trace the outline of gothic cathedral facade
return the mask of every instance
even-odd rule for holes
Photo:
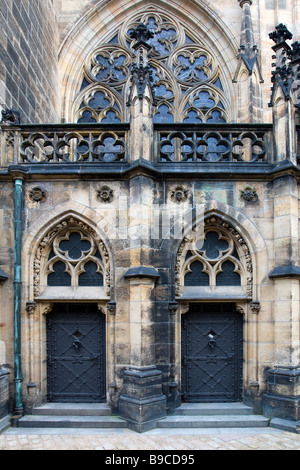
[[[0,429],[45,403],[104,403],[138,433],[150,429],[184,403],[244,403],[263,416],[288,420],[300,427],[299,169],[300,97],[300,0],[106,0],[26,0],[0,1],[1,34],[0,43],[0,104],[1,110],[0,175]]]

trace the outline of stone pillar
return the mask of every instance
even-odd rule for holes
[[[148,173],[144,165],[145,160],[151,167],[153,133],[152,135],[153,123],[152,114],[154,99],[151,86],[151,74],[148,62],[148,55],[151,48],[147,42],[153,35],[142,23],[131,34],[132,38],[137,40],[134,46],[136,53],[136,61],[132,69],[132,83],[128,103],[130,107],[131,123],[131,133],[130,160],[137,163],[129,181],[130,195],[128,221],[129,250],[130,268],[124,276],[129,284],[129,303],[130,357],[131,365],[124,373],[123,392],[119,400],[119,415],[128,422],[129,427],[138,432],[143,432],[156,427],[156,420],[166,417],[166,398],[162,393],[162,372],[155,367],[155,299],[154,290],[159,274],[153,266],[153,245],[151,239],[151,211],[154,198],[154,187],[152,178]]]
[[[264,398],[264,414],[268,416],[295,420],[299,420],[298,409],[300,402],[300,331],[299,327],[300,323],[299,285],[300,271],[298,265],[298,208],[297,183],[295,177],[291,174],[285,174],[276,178],[274,182],[274,249],[275,267],[269,275],[274,283],[274,305],[273,309],[274,321],[274,367],[268,373],[268,390]]]
[[[154,364],[155,356],[154,307],[153,294],[155,281],[159,278],[158,272],[154,268],[139,266],[134,268],[129,269],[125,276],[129,280],[130,286],[130,326],[131,360],[132,365],[124,373],[124,383],[123,394],[120,398],[119,403],[119,413],[120,417],[126,419],[130,428],[138,432],[143,432],[156,427],[156,421],[166,416],[166,398],[162,393],[162,373],[158,370]]]
[[[295,76],[294,69],[298,61],[298,48],[295,43],[291,47],[285,42],[293,37],[284,25],[280,24],[276,27],[276,31],[270,34],[270,38],[275,42],[274,49],[276,62],[276,68],[272,78],[273,86],[270,106],[273,106],[274,134],[277,164],[277,173],[274,177],[273,187],[274,193],[274,268],[268,276],[274,281],[274,305],[273,309],[274,329],[274,348],[273,367],[268,371],[267,384],[267,392],[264,396],[263,405],[264,414],[268,416],[299,421],[300,389],[300,332],[299,281],[300,275],[298,242],[299,238],[298,217],[298,186],[294,166],[296,162],[295,109],[292,97]]]
[[[143,432],[156,427],[156,421],[166,415],[166,398],[162,393],[162,373],[156,368],[154,360],[154,303],[152,299],[154,286],[158,273],[150,268],[140,267],[140,269],[131,268],[125,276],[129,287],[129,293],[128,344],[130,363],[123,372],[123,388],[118,405],[119,416],[127,421],[129,428],[137,432]]]

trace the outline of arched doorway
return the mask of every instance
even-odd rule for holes
[[[111,258],[105,243],[93,224],[76,214],[68,214],[56,220],[55,225],[48,223],[32,253],[33,261],[31,273],[35,278],[31,288],[34,301],[28,302],[27,334],[29,339],[28,346],[28,383],[35,386],[37,399],[33,394],[32,405],[47,402],[99,403],[109,400],[108,385],[110,376],[113,372],[111,364],[112,346],[111,326],[113,322],[113,316],[109,315]]]
[[[244,238],[234,226],[218,215],[211,215],[204,220],[203,231],[197,232],[183,241],[179,249],[177,259],[177,282],[175,286],[181,314],[178,325],[180,330],[180,355],[181,361],[179,369],[182,402],[242,402],[244,391],[244,358],[245,340],[244,325],[247,321],[246,311],[240,305],[246,306],[252,299],[253,291],[253,268],[250,250]]]

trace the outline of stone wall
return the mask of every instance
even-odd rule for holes
[[[58,122],[59,92],[57,59],[58,51],[58,36],[57,27],[56,4],[55,0],[37,0],[33,1],[27,0],[2,0],[0,4],[0,26],[1,30],[0,43],[0,108],[14,108],[21,113],[21,123],[44,122]]]

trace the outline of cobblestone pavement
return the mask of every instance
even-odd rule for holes
[[[126,430],[108,431],[110,430],[90,429],[85,430],[79,429],[32,429],[28,430],[24,429],[11,428],[0,435],[0,450],[113,450],[117,451],[144,450],[152,451],[163,450],[173,451],[184,450],[190,451],[197,450],[300,450],[300,434],[278,430],[274,428],[232,429],[228,430],[224,429],[178,430],[155,430],[140,434]]]

